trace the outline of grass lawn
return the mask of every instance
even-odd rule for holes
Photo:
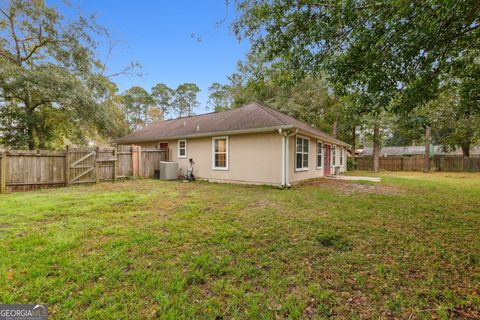
[[[385,173],[381,183],[331,181],[323,179],[282,191],[272,187],[140,180],[0,195],[0,303],[49,303],[50,319],[141,319],[150,318],[173,319],[219,319],[392,318],[480,318],[480,174],[432,173]]]

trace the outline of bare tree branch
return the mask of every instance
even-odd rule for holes
[[[8,14],[2,9],[0,9],[0,10],[7,18],[9,22],[11,35],[15,43],[15,47],[17,60],[16,63],[20,65],[21,65],[21,55],[18,37],[17,37],[15,29],[15,23],[14,16],[12,13]]]

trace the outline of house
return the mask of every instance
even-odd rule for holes
[[[394,146],[390,147],[384,147],[380,149],[380,157],[423,157],[425,154],[425,146]],[[449,152],[445,151],[442,146],[435,146],[432,144],[430,148],[430,156],[438,155],[447,156],[462,156],[463,154],[460,148]],[[373,153],[373,148],[367,147],[359,150],[359,156],[371,157]],[[470,156],[476,156],[480,155],[480,146],[472,146],[470,149]]]
[[[258,103],[251,103],[241,108],[157,122],[114,141],[117,144],[138,145],[144,147],[155,147],[168,150],[169,160],[179,163],[180,176],[190,167],[190,158],[194,164],[194,173],[197,178],[210,181],[276,185],[285,186],[304,180],[333,174],[336,166],[340,172],[346,171],[346,151],[349,145],[301,121]]]
[[[380,150],[380,157],[407,156],[424,156],[425,152],[425,146],[393,146],[391,147],[382,147]],[[359,150],[359,156],[371,157],[373,154],[373,147],[366,147]]]

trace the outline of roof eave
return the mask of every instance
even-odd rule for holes
[[[350,149],[351,149],[351,145],[344,142],[338,139],[336,139],[332,137],[326,137],[314,134],[310,132],[300,128],[298,128],[299,132],[300,133],[309,136],[313,137],[324,142],[340,145],[344,146]]]
[[[121,138],[112,140],[111,143],[122,145],[127,145],[139,143],[147,143],[161,141],[173,140],[193,138],[212,137],[214,136],[231,135],[266,132],[281,129],[292,129],[296,127],[289,125],[283,125],[281,126],[277,126],[256,128],[248,129],[232,130],[211,132],[207,132],[198,134],[182,135],[167,137],[159,137],[152,139],[141,140],[141,139],[135,141],[129,142],[122,142]]]

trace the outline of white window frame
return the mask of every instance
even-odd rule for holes
[[[178,158],[187,158],[187,140],[185,139],[181,139],[177,141],[177,146],[178,152],[177,150]],[[185,143],[185,147],[183,148],[180,147],[180,143],[183,142]],[[185,150],[185,154],[183,155],[181,155],[180,150],[183,149]]]
[[[337,147],[336,145],[332,145],[331,150],[331,167],[335,167],[336,165],[337,152],[335,151],[337,151]]]
[[[219,170],[228,171],[229,169],[229,137],[227,136],[220,136],[216,137],[212,137],[212,170]],[[226,156],[226,167],[216,167],[215,164],[215,141],[218,140],[222,140],[225,139],[226,141],[226,152],[225,150]]]
[[[296,135],[295,138],[295,171],[308,171],[310,166],[310,161],[309,157],[310,149],[310,138],[305,136],[300,135]],[[297,148],[297,139],[299,138],[304,139],[308,141],[308,146],[307,159],[308,163],[307,167],[303,167],[303,154],[304,156],[305,152],[303,152],[303,140],[302,143],[302,153],[301,151],[302,157],[302,167],[300,168],[297,167],[297,153],[298,155]]]
[[[323,168],[324,162],[324,144],[322,141],[318,140],[317,140],[316,153],[316,166],[317,170],[319,170]],[[318,156],[320,155],[320,166],[318,166]],[[320,154],[319,152],[319,143],[320,145]]]
[[[340,149],[340,164],[338,165],[343,166],[344,164],[344,150],[341,146]]]

